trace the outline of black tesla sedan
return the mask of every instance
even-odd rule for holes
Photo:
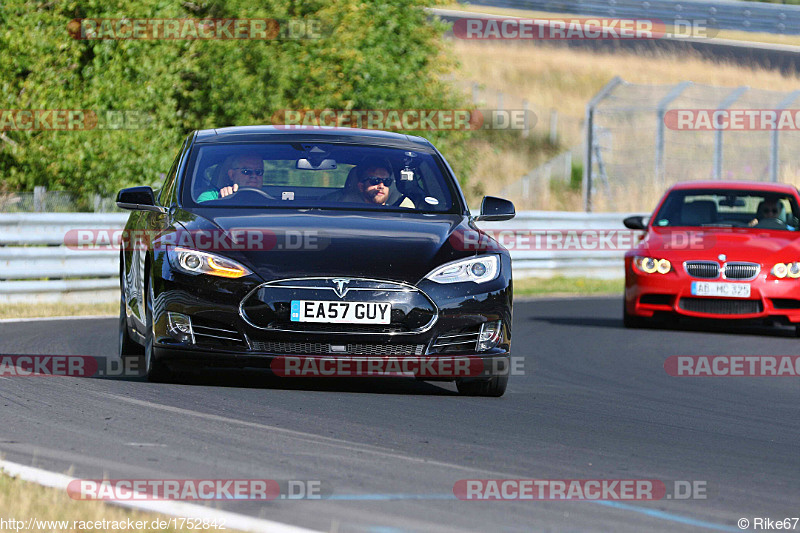
[[[502,396],[509,375],[512,308],[511,256],[500,246],[466,246],[490,238],[474,225],[478,220],[508,220],[514,216],[514,206],[504,199],[484,197],[479,216],[471,216],[452,169],[433,145],[423,138],[379,131],[336,128],[282,128],[255,126],[195,131],[186,138],[160,190],[143,187],[125,188],[118,193],[117,206],[133,210],[123,233],[120,262],[121,288],[119,348],[121,357],[142,356],[149,380],[168,380],[182,367],[267,367],[280,376],[408,375],[419,379],[455,381],[460,394]]]

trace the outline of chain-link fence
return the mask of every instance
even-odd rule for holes
[[[663,86],[630,84],[616,77],[594,97],[587,107],[584,164],[584,208],[588,211],[620,211],[650,209],[667,187],[679,181],[696,180],[734,180],[775,181],[800,184],[800,91],[789,93],[753,89],[707,86],[689,82]]]

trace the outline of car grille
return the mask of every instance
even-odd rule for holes
[[[719,266],[716,262],[702,261],[690,261],[685,263],[685,269],[689,275],[697,278],[708,279],[716,279],[719,275]]]
[[[305,343],[261,341],[253,341],[254,350],[277,354],[322,355],[357,355],[380,356],[399,356],[422,355],[424,351],[424,345],[420,344],[357,344],[335,345],[333,346],[345,346],[345,351],[333,351],[329,343]]]
[[[398,333],[407,332],[408,328],[402,324],[377,325],[373,324],[339,324],[317,323],[285,322],[279,322],[275,321],[267,325],[266,330],[294,331],[299,332],[317,332],[340,333],[344,332],[351,333]]]
[[[800,309],[800,300],[794,299],[774,298],[776,299],[771,299],[773,307],[776,309],[788,310],[795,309]]]
[[[306,333],[399,335],[421,333],[430,329],[438,318],[438,310],[435,304],[425,293],[415,286],[399,282],[361,278],[346,278],[345,292],[338,294],[343,290],[334,280],[340,283],[344,278],[319,278],[311,277],[276,280],[262,284],[245,296],[240,306],[240,315],[249,325],[262,330]],[[364,324],[301,322],[291,320],[291,302],[298,300],[355,302],[390,302],[392,307],[389,324]]]
[[[739,300],[708,298],[680,298],[679,307],[684,310],[688,311],[708,314],[731,315],[759,313],[763,311],[763,305],[761,300]]]
[[[758,274],[760,270],[760,265],[756,263],[727,263],[724,268],[724,274],[726,279],[747,280],[754,279]]]
[[[639,304],[654,305],[671,305],[673,300],[673,295],[665,294],[645,294],[640,297]]]
[[[238,331],[231,329],[231,326],[220,327],[224,325],[210,320],[194,316],[191,317],[192,323],[192,327],[196,345],[206,345],[236,347],[246,347],[247,345],[243,337]]]
[[[432,346],[432,351],[439,353],[447,353],[468,351],[472,351],[476,350],[480,331],[480,325],[476,328],[461,330],[457,330],[451,331],[443,335],[438,336]]]

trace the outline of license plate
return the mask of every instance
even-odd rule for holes
[[[306,300],[291,300],[291,321],[298,322],[350,323],[381,324],[389,324],[391,317],[391,304],[379,302],[349,302]]]
[[[733,283],[703,282],[694,281],[691,285],[691,294],[699,296],[711,296],[737,298],[749,298],[751,293],[749,284]]]

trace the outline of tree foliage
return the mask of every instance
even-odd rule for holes
[[[0,178],[8,189],[31,190],[36,184],[86,195],[93,193],[108,195],[123,186],[157,182],[159,173],[167,170],[183,137],[191,130],[222,126],[269,123],[276,112],[285,109],[463,109],[466,103],[442,80],[456,65],[442,44],[443,24],[432,22],[423,8],[432,3],[425,0],[393,0],[387,3],[364,0],[263,0],[257,4],[244,0],[214,0],[207,2],[169,2],[165,0],[8,0],[0,5],[0,109],[73,109],[146,113],[150,120],[141,129],[110,129],[99,127],[83,131],[4,131],[0,141]],[[254,40],[82,40],[71,37],[67,26],[72,19],[98,19],[245,18],[300,19],[322,22],[322,38]],[[464,132],[427,132],[427,136],[444,151],[455,168],[463,173],[467,166]]]

